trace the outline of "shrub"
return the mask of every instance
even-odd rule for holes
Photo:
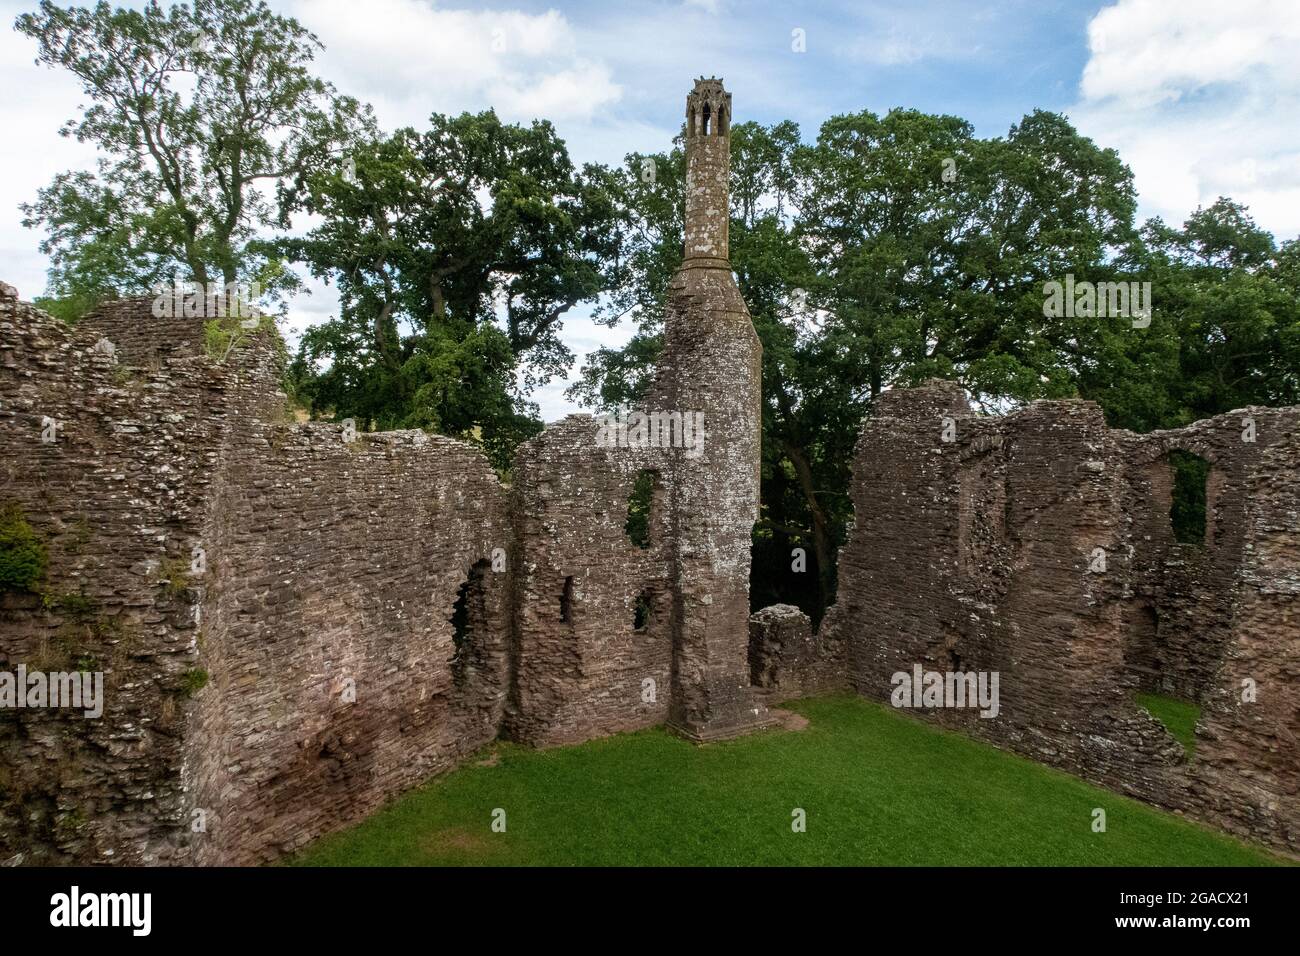
[[[207,671],[200,668],[193,668],[186,671],[182,676],[182,688],[187,696],[192,696],[205,687],[209,679],[209,675]]]
[[[34,592],[45,575],[48,564],[48,550],[27,522],[21,509],[16,504],[7,504],[0,512],[0,591]]]

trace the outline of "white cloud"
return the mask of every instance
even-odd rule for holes
[[[584,50],[567,19],[555,9],[542,13],[441,8],[416,0],[371,0],[361,5],[352,0],[291,0],[288,10],[318,35],[326,47],[319,68],[342,91],[372,103],[384,126],[423,125],[430,112],[494,107],[507,120],[528,120],[542,116],[553,120],[586,119],[619,99],[622,94],[608,67]]]
[[[1080,86],[1086,100],[1116,97],[1134,106],[1178,99],[1217,84],[1253,85],[1271,79],[1294,91],[1300,80],[1300,17],[1292,0],[1182,0],[1174,4],[1161,0],[1121,0],[1114,6],[1102,9],[1087,26],[1090,55]]]
[[[1105,146],[1114,146],[1133,170],[1143,211],[1179,224],[1196,208],[1225,195],[1248,205],[1257,221],[1282,240],[1300,235],[1300,152],[1294,117],[1300,114],[1300,8],[1287,0],[1242,0],[1227,5],[1218,0],[1183,0],[1176,4],[1150,0],[1121,0],[1099,12],[1088,25],[1089,59],[1080,81],[1080,102],[1068,112],[1080,130]]]

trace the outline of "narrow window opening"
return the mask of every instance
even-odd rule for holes
[[[703,109],[703,123],[702,134],[706,136],[710,134],[711,118],[711,109],[710,105],[706,103]]]
[[[1207,487],[1211,464],[1204,458],[1182,450],[1172,450],[1168,456],[1173,478],[1172,503],[1170,513],[1170,518],[1175,540],[1180,543],[1204,546],[1207,542]]]
[[[451,664],[454,684],[461,685],[480,662],[482,650],[480,637],[487,632],[486,577],[490,570],[490,562],[483,560],[472,566],[458,591],[450,619],[454,649]]]
[[[562,591],[560,599],[560,621],[563,623],[572,623],[573,583],[573,576],[565,577]]]
[[[644,630],[649,623],[652,611],[651,596],[649,592],[642,592],[637,598],[634,607],[634,629],[638,631]]]
[[[1124,660],[1127,668],[1134,677],[1136,685],[1141,691],[1160,692],[1166,687],[1163,679],[1164,657],[1160,643],[1160,623],[1157,608],[1145,601],[1137,601],[1128,607],[1126,613],[1126,641],[1124,651]]]
[[[625,530],[632,543],[641,548],[649,548],[652,542],[651,530],[658,512],[659,482],[658,474],[652,469],[643,469],[638,473],[628,500],[628,507]]]
[[[726,108],[720,107],[717,114],[716,131],[717,135],[721,136],[726,134],[727,130],[726,125]]]

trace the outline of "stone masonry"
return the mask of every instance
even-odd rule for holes
[[[0,666],[93,667],[106,673],[109,707],[101,721],[50,709],[0,712],[0,859],[13,862],[236,863],[271,861],[373,810],[388,797],[451,767],[501,734],[539,747],[663,723],[698,741],[733,735],[770,723],[748,680],[750,534],[758,509],[760,346],[726,259],[730,97],[717,80],[701,80],[690,96],[687,256],[671,293],[665,354],[648,406],[666,415],[667,441],[610,447],[599,443],[592,416],[573,416],[520,448],[509,488],[502,486],[478,449],[422,432],[352,434],[343,425],[297,424],[276,385],[280,371],[271,333],[255,332],[225,357],[206,353],[203,318],[155,319],[148,298],[109,302],[72,328],[19,301],[8,286],[0,297],[0,420],[6,467],[3,503],[17,505],[50,548],[44,592],[3,595]],[[631,491],[643,473],[654,480],[647,542],[632,542],[626,529]],[[682,447],[681,412],[700,416],[702,445]],[[58,421],[57,441],[40,440],[45,419]]]
[[[987,719],[974,708],[931,708],[918,713],[1115,789],[1295,852],[1300,849],[1300,551],[1300,409],[1245,408],[1183,429],[1140,435],[1108,429],[1095,403],[1047,400],[1002,418],[974,417],[960,387],[937,381],[924,387],[881,394],[860,434],[852,487],[857,526],[840,556],[838,599],[821,628],[847,646],[850,682],[863,695],[889,702],[897,672],[999,672],[1000,713]],[[1179,544],[1172,535],[1169,452],[1177,448],[1210,461],[1205,543]],[[1143,689],[1192,700],[1203,708],[1191,755],[1133,699]]]
[[[272,861],[371,812],[393,796],[459,764],[498,737],[546,747],[659,724],[701,743],[772,725],[766,702],[844,687],[889,702],[893,675],[914,669],[1000,673],[1000,714],[986,720],[970,709],[922,710],[927,717],[1121,791],[1293,852],[1300,851],[1300,409],[1245,409],[1176,431],[1139,435],[1109,429],[1090,402],[1041,402],[1001,419],[974,416],[960,388],[944,381],[881,394],[860,432],[852,488],[857,524],[840,557],[839,597],[816,634],[800,610],[780,605],[749,614],[750,549],[759,503],[762,350],[728,262],[728,179],[732,103],[720,80],[700,78],[686,99],[686,248],[666,301],[664,349],[644,406],[611,443],[609,420],[573,415],[521,446],[505,486],[473,445],[417,431],[358,434],[348,424],[297,423],[278,387],[283,362],[273,331],[250,329],[228,353],[208,354],[203,320],[154,318],[149,298],[110,302],[70,327],[0,289],[0,509],[23,515],[49,556],[39,589],[0,592],[0,670],[103,672],[107,694],[102,718],[54,709],[0,709],[0,863],[248,864]],[[1206,540],[1184,545],[1172,537],[1169,453],[1178,448],[1208,461]],[[1191,755],[1134,700],[1140,690],[1179,696],[1203,708]]]

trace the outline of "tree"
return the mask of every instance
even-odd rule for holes
[[[606,289],[619,260],[619,241],[606,170],[592,165],[577,171],[550,123],[507,125],[490,112],[451,117],[435,114],[426,133],[407,129],[358,149],[335,169],[316,171],[294,183],[292,205],[322,220],[303,238],[280,242],[281,252],[340,288],[341,315],[306,333],[297,365],[299,393],[309,398],[315,411],[359,418],[369,427],[426,427],[484,443],[498,468],[505,468],[517,442],[541,429],[534,408],[524,400],[528,389],[566,371],[573,357],[558,335],[566,311]]]
[[[1081,370],[1133,341],[1120,336],[1129,324],[1044,317],[1042,283],[1072,271],[1095,282],[1121,272],[1134,254],[1132,177],[1113,151],[1101,150],[1052,113],[1033,113],[1002,139],[980,140],[962,119],[896,109],[882,118],[867,112],[829,119],[814,144],[801,144],[796,126],[743,124],[732,128],[731,260],[764,347],[762,519],[756,529],[751,597],[757,606],[772,600],[796,601],[818,619],[835,594],[835,554],[851,518],[849,468],[859,423],[874,396],[889,387],[914,384],[935,374],[958,379],[985,408],[997,409],[1038,397],[1075,395]],[[680,200],[683,188],[679,150],[655,160],[661,175],[650,184],[636,174],[646,157],[632,156],[618,175],[620,206],[629,220],[628,252],[607,319],[633,318],[639,329],[627,348],[596,352],[570,394],[595,405],[638,399],[657,349],[658,319],[666,283],[681,258]],[[793,546],[811,548],[808,576],[789,574]]]
[[[92,103],[81,118],[65,124],[61,133],[95,145],[100,153],[97,170],[61,173],[25,209],[25,225],[47,230],[41,248],[50,258],[49,295],[73,302],[71,312],[101,296],[146,292],[153,284],[174,279],[203,283],[257,282],[266,293],[293,286],[294,277],[254,241],[258,230],[275,226],[277,216],[266,196],[287,179],[319,165],[373,125],[369,112],[309,72],[320,43],[296,21],[251,0],[197,0],[165,9],[152,1],[139,10],[114,8],[104,1],[91,8],[62,8],[43,0],[38,12],[18,16],[14,27],[38,42],[40,62],[72,71]]]
[[[1272,236],[1255,224],[1244,206],[1224,198],[1193,213],[1178,230],[1155,218],[1143,226],[1142,270],[1152,283],[1155,312],[1153,327],[1159,330],[1172,357],[1165,375],[1148,389],[1159,394],[1146,408],[1122,398],[1133,386],[1123,369],[1107,369],[1102,381],[1086,381],[1080,391],[1104,404],[1112,424],[1141,430],[1178,426],[1252,404],[1282,406],[1300,402],[1300,239],[1287,242],[1278,250]]]

